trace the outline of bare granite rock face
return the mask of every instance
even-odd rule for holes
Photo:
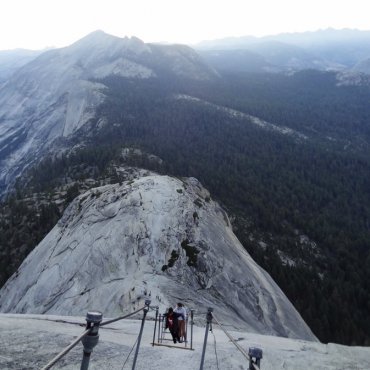
[[[270,334],[312,340],[316,339],[306,324],[271,277],[253,261],[232,232],[228,217],[221,207],[211,199],[207,190],[194,178],[182,180],[166,176],[152,175],[127,182],[93,189],[77,197],[67,209],[59,222],[27,258],[21,266],[0,291],[0,311],[18,313],[40,313],[84,316],[87,310],[98,309],[106,316],[113,316],[132,311],[142,306],[145,299],[149,298],[163,310],[182,300],[188,308],[192,308],[204,313],[210,305],[222,322],[260,334]]]

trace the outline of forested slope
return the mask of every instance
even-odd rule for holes
[[[95,175],[106,172],[111,161],[144,167],[172,175],[197,177],[226,208],[233,217],[234,228],[240,240],[259,264],[271,273],[321,341],[332,341],[350,344],[368,344],[370,339],[370,324],[367,318],[370,307],[370,171],[369,154],[370,124],[369,87],[360,86],[336,86],[335,74],[309,71],[290,76],[265,74],[229,76],[202,83],[175,79],[171,76],[143,81],[112,77],[100,81],[109,88],[108,97],[99,108],[96,119],[74,136],[77,143],[79,136],[85,138],[85,146],[68,157],[46,161],[33,174],[32,188],[41,190],[55,186],[55,178],[78,163],[83,164],[99,163]],[[287,126],[306,136],[300,137],[257,125],[246,114],[251,114],[279,126]],[[133,156],[122,160],[122,147],[133,147],[160,157],[163,163],[149,161],[147,156]],[[92,175],[78,171],[70,176],[76,180]],[[243,112],[238,114],[228,108]]]

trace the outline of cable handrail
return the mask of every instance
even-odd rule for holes
[[[85,336],[89,334],[92,329],[93,328],[90,328],[86,330],[69,345],[61,352],[46,365],[40,370],[47,370],[49,369],[64,356],[78,344]]]
[[[215,335],[213,331],[210,332],[212,333],[214,340],[214,349],[216,360],[216,365],[218,370],[220,370],[219,366],[219,362],[218,357],[216,343],[216,339]]]
[[[129,314],[122,316],[106,321],[102,322],[100,325],[100,327],[110,324],[117,321],[122,320],[134,315],[143,310],[146,306],[143,307]]]
[[[99,327],[107,325],[132,316],[142,311],[144,311],[140,332],[138,337],[123,365],[124,367],[137,341],[137,346],[133,366],[133,370],[135,367],[137,358],[144,324],[147,312],[150,310],[150,300],[145,302],[145,306],[132,312],[132,313],[102,322],[102,313],[98,312],[88,312],[86,317],[87,323],[86,330],[62,351],[56,356],[46,365],[40,370],[49,370],[57,362],[69,352],[70,352],[81,340],[84,346],[84,357],[81,366],[81,368],[87,369],[90,356],[90,354],[97,343],[99,338],[98,331]],[[207,324],[201,364],[201,369],[203,369],[204,358],[209,325],[212,333],[212,318],[239,351],[250,363],[250,369],[259,370],[259,359],[262,358],[262,351],[258,349],[261,353],[260,357],[246,352],[236,341],[212,313],[213,309],[209,308],[207,316]],[[216,345],[216,339],[214,335],[215,354],[218,368],[218,359]],[[256,357],[257,364],[253,359],[255,357]],[[83,338],[89,334],[89,338]],[[155,308],[158,312],[158,307]],[[94,326],[90,327],[91,323]],[[252,350],[256,350],[254,347]]]
[[[90,333],[93,328],[89,328],[86,330],[69,345],[62,351],[49,362],[48,364],[44,366],[41,370],[48,370],[54,365],[71,350],[87,335]],[[112,319],[104,322],[100,323],[100,327],[104,326],[117,321],[122,320],[134,315],[139,312],[143,310],[146,306],[143,307],[129,314]]]
[[[131,349],[124,362],[121,370],[123,370],[126,364],[129,359],[129,358],[137,343],[139,338],[139,336],[138,336],[135,341]]]
[[[227,331],[221,324],[214,315],[212,315],[217,324],[223,331],[230,340],[242,354],[249,362],[251,360],[249,355],[235,340]],[[252,364],[255,370],[260,370],[258,366],[252,362]]]

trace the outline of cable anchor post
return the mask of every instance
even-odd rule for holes
[[[137,343],[135,354],[132,367],[132,370],[135,370],[137,358],[138,356],[140,345],[143,331],[145,320],[150,307],[151,300],[147,299],[146,301],[145,299],[145,306],[143,310],[143,316],[140,330]]]
[[[262,349],[255,347],[250,347],[248,352],[249,358],[249,370],[255,370],[254,364],[258,366],[258,369],[260,369],[260,362],[263,356],[263,352]]]
[[[99,339],[99,335],[98,333],[100,324],[104,315],[100,312],[96,311],[92,311],[87,313],[86,318],[86,330],[91,330],[86,336],[81,339],[83,346],[83,358],[82,358],[80,370],[87,370],[89,366],[90,358],[93,349],[97,344]]]
[[[155,309],[156,309],[155,318],[155,322],[153,336],[153,341],[152,346],[156,345],[155,344],[155,339],[157,326],[159,311],[159,306],[156,306]]]
[[[190,316],[191,320],[190,325],[191,323],[191,330],[190,345],[190,349],[193,350],[193,333],[194,317],[194,309],[191,309],[190,312]]]
[[[213,308],[209,307],[206,316],[207,323],[206,325],[204,341],[202,353],[200,368],[200,370],[203,370],[205,355],[207,343],[208,335],[208,331],[212,331],[212,321],[213,317],[212,312],[213,312]]]

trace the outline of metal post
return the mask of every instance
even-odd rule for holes
[[[189,316],[188,311],[186,311],[185,322],[185,334],[184,338],[185,346],[186,348],[188,344],[188,322]]]
[[[262,358],[263,353],[262,349],[254,347],[250,347],[248,352],[249,358],[249,370],[255,370],[254,364],[258,366],[259,369],[260,367],[260,361]]]
[[[144,326],[146,316],[149,310],[149,308],[151,301],[149,300],[145,300],[145,304],[143,317],[137,343],[135,354],[132,367],[132,370],[134,370],[136,366],[136,363],[139,351],[140,344]]]
[[[87,370],[89,366],[90,356],[92,352],[94,347],[97,345],[99,338],[98,332],[100,323],[101,323],[103,316],[101,312],[87,312],[86,319],[87,323],[86,326],[86,330],[91,329],[88,335],[82,338],[83,350],[83,356],[80,369],[83,370]]]
[[[158,328],[158,343],[161,343],[161,336],[160,338],[161,332],[161,324],[162,316],[160,313],[159,317]]]
[[[161,328],[160,333],[161,343],[163,343],[164,337],[164,332],[165,328],[164,330],[166,323],[166,318],[165,314],[162,314],[161,321]]]
[[[207,316],[206,317],[207,321],[205,334],[203,347],[201,360],[200,369],[201,370],[203,370],[204,361],[206,348],[208,336],[208,331],[212,324],[212,320],[213,316],[212,317],[213,308],[208,308]]]
[[[158,316],[159,310],[159,306],[156,306],[155,324],[154,328],[153,337],[153,341],[152,346],[154,346],[155,342],[156,329],[157,325]]]
[[[190,312],[191,321],[190,323],[191,327],[191,331],[190,346],[191,351],[193,348],[193,329],[194,319],[193,321],[194,313],[194,309],[191,309]]]

